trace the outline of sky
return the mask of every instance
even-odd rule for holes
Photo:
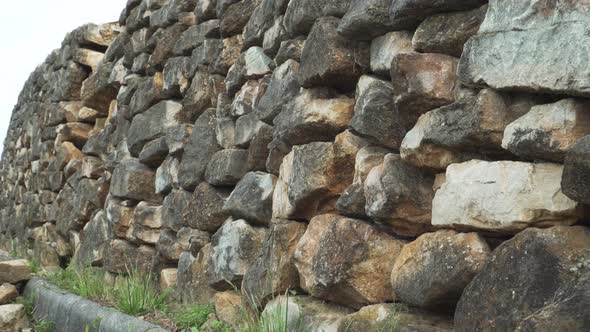
[[[54,49],[59,48],[63,39],[68,32],[86,23],[103,23],[117,21],[121,12],[125,6],[127,0],[19,0],[15,1],[3,1],[0,13],[0,153],[2,152],[3,144],[10,120],[11,113],[21,90],[30,73],[45,60],[46,56]]]

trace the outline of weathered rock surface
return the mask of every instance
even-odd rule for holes
[[[412,39],[412,44],[415,50],[424,53],[439,53],[446,54],[457,57],[461,57],[464,45],[470,37],[476,34],[485,17],[487,9],[487,4],[477,9],[463,12],[454,12],[441,14],[429,17],[419,25]]]
[[[396,106],[402,114],[402,123],[407,126],[412,126],[421,114],[433,109],[452,103],[455,99],[457,59],[447,55],[428,53],[423,54],[417,53],[399,53],[392,60],[390,73],[392,80]]]
[[[155,172],[135,159],[128,159],[121,162],[113,172],[110,189],[110,193],[116,197],[132,199],[140,201],[147,201],[156,203],[161,201],[161,197],[155,193]]]
[[[235,220],[229,219],[224,224],[213,236],[211,240],[211,253],[209,257],[208,268],[207,272],[210,286],[218,290],[226,290],[231,289],[236,285],[240,285],[243,277],[258,256],[267,233],[267,229],[253,227],[249,225],[243,219]]]
[[[223,210],[227,212],[237,219],[244,219],[253,224],[264,226],[269,224],[272,216],[272,199],[274,187],[277,178],[273,175],[260,172],[250,172],[243,176],[230,195],[224,205]]]
[[[182,187],[186,189],[193,189],[203,178],[209,160],[215,153],[221,149],[217,142],[215,135],[215,124],[216,118],[215,113],[215,109],[207,109],[197,120],[194,125],[193,130],[187,145],[180,165],[179,176],[179,182]]]
[[[397,299],[410,305],[443,312],[452,312],[464,289],[470,282],[483,268],[490,256],[490,249],[484,240],[476,233],[459,233],[448,230],[444,230],[436,232],[424,234],[414,241],[404,246],[393,267],[391,278],[393,292]]]
[[[373,39],[370,46],[370,68],[373,73],[389,77],[393,58],[400,53],[410,53],[414,51],[412,47],[412,34],[407,31],[394,31]]]
[[[501,144],[505,128],[520,115],[524,112],[528,112],[530,105],[527,101],[522,102],[524,107],[513,106],[514,101],[508,96],[500,94],[490,89],[483,89],[475,96],[466,97],[450,105],[442,107],[426,113],[421,116],[415,126],[406,135],[401,145],[400,152],[403,159],[416,166],[440,170],[444,170],[448,165],[473,159],[479,159],[501,157],[506,154],[502,149]]]
[[[431,228],[430,224],[432,205],[434,177],[403,161],[399,155],[393,154],[386,154],[383,159],[383,163],[369,171],[364,184],[364,192],[366,201],[365,208],[366,214],[373,219],[392,226],[395,232],[402,235],[417,235]]]
[[[351,4],[338,26],[338,32],[343,36],[350,39],[363,40],[370,40],[376,37],[392,30],[392,26],[389,17],[388,9],[391,2],[388,0],[371,0],[367,1],[357,0],[353,0]]]
[[[248,304],[253,307],[264,307],[266,303],[274,297],[285,294],[288,290],[299,289],[299,275],[294,263],[293,259],[296,248],[300,239],[304,234],[307,226],[303,223],[280,220],[275,220],[270,226],[270,231],[262,246],[261,252],[244,276],[241,287],[243,296],[246,298]]]
[[[393,295],[388,275],[403,245],[402,241],[395,239],[371,225],[362,221],[328,214],[318,216],[312,219],[306,232],[299,242],[294,257],[301,282],[301,287],[313,296],[346,306],[358,309],[364,305],[389,301],[393,299]]]
[[[32,271],[27,260],[21,259],[17,260],[12,260],[4,261],[0,262],[0,283],[7,283],[14,284],[22,281],[26,281],[30,279]]]
[[[567,151],[573,146],[578,139],[590,133],[590,116],[587,112],[590,108],[589,102],[573,99],[565,99],[552,104],[535,106],[526,114],[516,120],[506,127],[502,143],[502,147],[524,158],[545,160],[561,162]]]
[[[217,231],[229,215],[223,208],[227,197],[230,194],[221,189],[218,189],[202,181],[197,187],[193,193],[188,204],[182,211],[182,219],[183,223],[193,228],[211,232]]]
[[[9,283],[3,283],[0,287],[0,305],[4,305],[9,303],[16,299],[17,298],[19,294],[17,288],[13,285]]]
[[[488,12],[479,33],[467,43],[458,70],[459,80],[470,85],[486,85],[494,88],[584,96],[590,96],[586,77],[588,69],[584,60],[584,51],[578,45],[588,45],[588,36],[582,32],[587,29],[587,7],[582,2],[570,3],[566,1],[560,1],[553,3],[539,3],[535,1],[491,1]],[[541,69],[535,65],[539,63],[545,64]],[[498,53],[489,51],[498,48]],[[549,48],[551,52],[541,51]]]
[[[577,141],[573,147],[567,152],[564,164],[564,168],[561,183],[562,189],[564,194],[574,200],[586,204],[590,204],[590,183],[588,157],[588,151],[590,151],[590,136],[585,136]]]
[[[436,226],[451,226],[468,229],[477,229],[493,232],[516,233],[528,226],[545,227],[555,225],[572,225],[582,216],[579,205],[564,195],[560,185],[563,167],[555,164],[534,164],[508,161],[492,162],[474,160],[464,163],[451,165],[447,168],[446,181],[437,192],[432,202],[432,224]]]
[[[28,320],[26,316],[26,311],[24,305],[20,304],[7,304],[0,306],[0,328],[3,331],[12,332],[16,332],[24,330],[29,329],[30,325]]]
[[[305,44],[301,57],[300,78],[300,82],[303,87],[309,88],[313,86],[327,86],[345,90],[349,90],[353,89],[359,77],[368,71],[369,65],[369,56],[368,47],[365,43],[352,41],[346,39],[338,34],[337,29],[340,20],[333,17],[325,17],[317,20]]]
[[[413,308],[407,308],[399,304],[377,304],[361,308],[358,312],[347,315],[339,325],[337,330],[338,332],[353,331],[375,331],[395,329],[397,331],[410,332],[414,331],[429,332],[448,332],[453,331],[452,318],[446,316],[425,311]]]
[[[590,301],[588,259],[590,243],[590,231],[583,226],[567,227],[558,226],[548,229],[529,228],[502,244],[493,252],[489,262],[464,291],[455,314],[455,330],[460,331],[467,331],[491,329],[518,331],[564,329],[571,331],[585,331],[590,326],[585,309]]]
[[[340,214],[356,218],[366,218],[365,207],[366,202],[364,188],[364,183],[370,171],[383,163],[384,156],[388,153],[388,150],[378,147],[372,146],[368,146],[359,150],[356,155],[355,164],[354,179],[352,185],[343,192],[337,202],[336,209]]]
[[[284,317],[286,327],[290,331],[304,330],[319,331],[336,331],[336,327],[344,322],[346,315],[350,314],[352,310],[307,296],[283,296],[277,297],[268,303],[261,315],[268,317],[267,319],[275,324],[271,317]]]
[[[396,29],[411,29],[416,27],[422,21],[426,18],[435,14],[443,12],[460,11],[476,8],[486,3],[486,0],[445,0],[434,3],[427,0],[397,0],[392,2],[389,11],[392,26]]]
[[[373,143],[379,145],[389,148],[398,149],[405,133],[405,129],[400,122],[398,110],[394,106],[393,97],[393,87],[391,83],[371,76],[362,76],[358,83],[356,93],[356,102],[354,108],[354,115],[350,124],[353,130]]]

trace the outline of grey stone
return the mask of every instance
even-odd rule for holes
[[[564,163],[564,168],[561,182],[561,186],[564,194],[568,197],[576,201],[586,204],[590,204],[590,167],[589,163],[588,152],[590,149],[590,136],[585,136],[577,141],[573,147],[567,152]]]
[[[254,262],[260,251],[267,232],[266,228],[258,228],[250,226],[243,220],[235,220],[229,219],[224,224],[212,237],[211,250],[207,271],[210,285],[217,290],[227,290],[232,288],[232,285],[239,285],[242,281],[243,276]]]
[[[380,165],[383,163],[383,158],[389,151],[380,147],[368,146],[359,150],[356,155],[354,177],[353,184],[344,191],[337,201],[336,208],[339,213],[346,216],[363,219],[367,217],[365,211],[365,206],[366,202],[364,190],[364,183],[371,169]]]
[[[188,55],[192,53],[192,50],[202,45],[206,38],[220,38],[220,32],[219,28],[220,24],[220,20],[210,20],[190,27],[182,33],[174,47],[174,54],[179,55]]]
[[[241,287],[242,294],[247,300],[249,305],[256,308],[263,308],[267,302],[277,296],[284,294],[289,290],[294,289],[299,287],[299,276],[293,260],[294,252],[299,241],[305,232],[307,226],[303,223],[288,221],[273,221],[270,227],[269,233],[263,244],[260,254],[244,276]]]
[[[351,219],[335,215],[326,214],[313,217],[305,233],[299,242],[294,254],[294,261],[299,273],[301,287],[315,297],[345,306],[355,308],[359,308],[365,305],[391,301],[393,297],[389,275],[394,263],[402,248],[403,242],[395,239],[374,226],[359,220]]]
[[[246,52],[242,53],[236,63],[229,69],[225,81],[226,89],[229,95],[232,96],[249,80],[258,79],[272,72],[273,65],[272,60],[265,54],[263,49],[259,47],[251,47]]]
[[[174,189],[164,198],[162,205],[162,224],[163,228],[169,229],[175,232],[179,231],[184,226],[188,225],[187,221],[183,217],[183,211],[189,206],[191,198],[191,193],[182,189]]]
[[[270,222],[272,215],[272,197],[276,178],[274,175],[258,172],[251,172],[244,175],[238,183],[225,203],[223,209],[237,219],[244,219],[255,225],[267,226]]]
[[[216,188],[204,182],[197,186],[189,202],[182,211],[182,223],[192,228],[210,232],[215,232],[220,228],[223,223],[230,215],[222,209],[230,193],[225,190]]]
[[[224,12],[222,16],[220,16],[220,32],[222,37],[225,38],[230,37],[234,35],[241,34],[243,29],[248,22],[255,9],[261,1],[259,0],[242,0],[230,5]]]
[[[397,258],[392,270],[391,279],[393,291],[396,299],[413,306],[429,309],[434,311],[451,312],[461,296],[464,289],[483,268],[490,258],[491,251],[484,239],[476,233],[460,233],[450,230],[442,230],[437,232],[424,234],[412,242],[405,245]]]
[[[376,74],[387,77],[390,75],[392,59],[399,53],[409,53],[413,52],[412,43],[412,33],[407,31],[394,31],[373,39],[370,48],[370,63],[371,71]]]
[[[562,162],[567,152],[575,144],[577,140],[590,133],[590,119],[587,112],[590,108],[590,103],[584,100],[564,99],[555,103],[535,106],[531,108],[529,112],[508,125],[505,130],[502,142],[502,147],[523,158],[537,159]]]
[[[166,143],[166,137],[160,137],[144,145],[138,157],[139,161],[151,167],[158,167],[164,160],[167,156],[169,152],[168,146]]]
[[[428,0],[396,0],[391,2],[391,5],[389,11],[392,27],[398,30],[408,29],[409,30],[418,26],[423,20],[432,15],[444,12],[461,11],[477,8],[486,3],[486,0],[444,0],[433,3]]]
[[[348,10],[342,19],[338,27],[338,32],[343,36],[350,39],[363,40],[370,40],[376,37],[392,30],[393,25],[390,23],[389,12],[390,0],[352,0]]]
[[[470,11],[446,13],[433,16],[426,19],[419,25],[413,37],[412,44],[415,50],[424,53],[442,53],[457,57],[461,57],[463,51],[463,47],[467,40],[478,32],[479,28],[485,17],[487,9],[487,4],[481,7]]]
[[[590,327],[585,308],[590,302],[590,293],[587,286],[590,279],[590,273],[587,266],[583,263],[588,261],[588,248],[590,244],[590,233],[587,227],[578,226],[574,227],[554,227],[546,230],[534,228],[527,229],[500,245],[492,254],[490,261],[466,288],[457,306],[454,322],[456,331],[467,331],[491,329],[523,331],[565,329],[569,331],[584,331]],[[511,306],[501,305],[510,301]]]
[[[403,235],[418,235],[431,228],[430,223],[432,206],[434,177],[403,161],[399,155],[393,154],[386,154],[382,165],[373,168],[367,176],[364,186],[366,205],[365,209],[368,216],[376,220],[391,226],[396,233]]]
[[[306,35],[312,30],[312,27],[317,19],[324,16],[330,16],[341,17],[347,12],[352,0],[346,0],[342,1],[338,0],[329,0],[325,1],[311,0],[294,0],[289,2],[288,6],[285,13],[285,25],[289,33],[294,37],[301,34]]]
[[[302,86],[308,88],[314,86],[327,86],[337,88],[344,90],[351,90],[356,86],[356,82],[360,76],[368,71],[369,67],[369,58],[368,45],[363,42],[352,41],[344,38],[337,33],[337,27],[340,21],[339,19],[332,17],[323,17],[316,21],[310,34],[305,44],[301,57],[300,78],[300,82]]]
[[[292,39],[281,42],[279,48],[276,53],[275,59],[275,63],[279,66],[286,62],[286,61],[290,59],[298,62],[300,61],[302,52],[305,45],[305,39],[301,37],[301,38]]]
[[[237,149],[225,149],[214,154],[209,161],[205,174],[205,178],[208,183],[212,185],[220,186],[235,185],[248,171],[245,161],[247,158],[247,150]]]
[[[266,91],[255,108],[255,113],[259,119],[267,123],[271,124],[274,119],[281,111],[284,104],[285,104],[295,97],[299,93],[300,87],[297,77],[299,70],[299,63],[293,60],[287,60],[274,70],[267,87]]]
[[[204,176],[208,161],[217,151],[222,149],[217,143],[215,136],[215,124],[216,120],[215,113],[215,109],[209,109],[200,116],[195,123],[193,129],[189,142],[186,147],[180,164],[179,181],[180,185],[186,189],[194,189]]]
[[[155,172],[135,159],[129,159],[127,160],[123,160],[115,169],[112,176],[110,191],[111,194],[117,197],[132,199],[140,201],[159,202],[161,201],[161,197],[155,193]]]
[[[354,115],[351,121],[351,128],[357,133],[375,144],[389,148],[398,149],[405,134],[405,129],[400,122],[399,111],[394,107],[393,94],[393,87],[391,83],[371,76],[362,76],[358,83],[356,93],[356,101],[354,109]]]

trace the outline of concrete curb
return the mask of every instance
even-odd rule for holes
[[[168,332],[167,330],[142,320],[102,306],[96,303],[61,290],[41,279],[32,279],[27,283],[24,294],[27,297],[34,296],[34,303],[35,309],[33,315],[36,320],[43,320],[53,322],[54,332]]]

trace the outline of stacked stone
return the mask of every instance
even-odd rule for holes
[[[590,302],[590,232],[583,222],[590,199],[587,150],[590,131],[586,56],[588,5],[569,1],[475,0],[331,0],[129,0],[118,24],[89,25],[76,30],[30,77],[15,109],[0,168],[0,231],[4,246],[12,241],[19,251],[36,257],[46,267],[58,267],[71,259],[77,265],[95,264],[118,276],[136,268],[159,277],[162,288],[175,287],[181,302],[216,304],[218,319],[239,323],[241,305],[268,311],[286,304],[294,314],[291,324],[304,324],[308,330],[340,331],[380,329],[394,314],[402,331],[545,330],[586,331],[590,326],[583,311]],[[403,302],[410,307],[401,311],[392,302]],[[295,297],[280,296],[291,290],[301,294]]]

